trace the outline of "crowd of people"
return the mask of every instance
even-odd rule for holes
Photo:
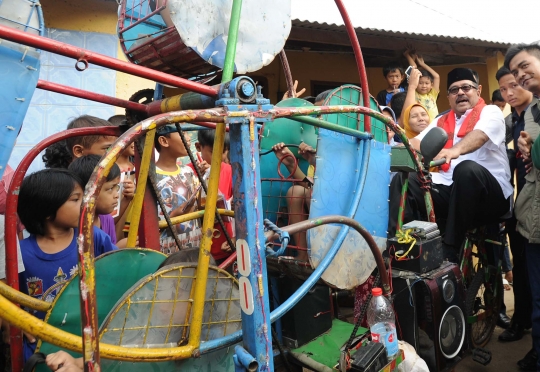
[[[504,64],[495,75],[500,87],[488,105],[481,97],[482,88],[478,73],[463,66],[449,71],[446,92],[450,110],[439,114],[437,102],[440,91],[440,77],[412,48],[403,53],[410,66],[406,71],[397,63],[386,66],[383,71],[388,87],[376,95],[381,111],[400,125],[412,146],[419,149],[420,140],[435,126],[441,127],[448,133],[448,142],[434,159],[445,159],[445,164],[432,173],[431,194],[439,228],[443,234],[443,255],[450,261],[457,262],[460,245],[469,229],[487,225],[505,223],[513,259],[513,270],[508,255],[505,264],[506,279],[514,284],[515,312],[511,322],[501,315],[501,324],[509,328],[499,336],[500,341],[511,342],[522,338],[524,330],[532,327],[533,347],[518,364],[525,370],[540,368],[540,286],[534,285],[540,281],[540,182],[540,141],[535,141],[540,131],[540,46],[520,44],[509,48]],[[66,281],[77,273],[77,239],[82,198],[94,169],[116,138],[111,136],[91,135],[70,138],[48,148],[43,157],[46,169],[27,175],[20,188],[18,209],[19,233],[18,257],[20,289],[25,294],[51,302],[60,290],[50,288]],[[175,125],[166,125],[157,130],[154,143],[158,157],[155,163],[157,192],[166,210],[159,209],[159,218],[179,216],[204,207],[204,195],[197,172],[205,183],[208,178],[215,133],[213,129],[197,131],[197,164],[179,164],[178,159],[187,155],[191,137],[180,134]],[[135,189],[134,145],[132,143],[121,155],[110,171],[96,200],[93,236],[95,257],[126,246]],[[288,208],[297,216],[309,210],[316,150],[302,142],[298,152],[311,166],[311,174],[306,175],[288,160],[290,151],[281,142],[272,147],[276,155],[299,181],[287,191]],[[201,239],[201,227],[197,219],[161,231],[160,243],[162,251],[168,255],[184,249],[198,247]],[[409,191],[403,221],[427,220],[422,184],[414,174],[408,176]],[[219,265],[233,252],[229,239],[216,239],[227,234],[234,244],[233,221],[224,221],[225,231],[218,223],[210,254]],[[391,180],[388,232],[390,238],[396,234],[400,195],[405,176],[398,174]],[[222,157],[219,185],[219,197],[224,206],[229,208],[232,197],[232,170],[226,151]],[[14,172],[8,168],[0,185],[0,277],[5,279],[3,243],[6,190]],[[66,129],[125,125],[123,116],[115,116],[107,120],[85,115],[71,121]],[[81,363],[64,352],[49,356],[47,362],[55,371],[81,370]],[[24,335],[25,359],[35,351],[36,339],[31,335]],[[306,233],[293,236],[298,246],[307,246]],[[400,146],[398,135],[389,137],[389,144]],[[507,103],[513,112],[505,118],[502,113]],[[307,251],[300,251],[296,259],[308,260]],[[43,319],[45,313],[33,312],[36,317]],[[8,333],[3,322],[4,339]],[[23,229],[30,235],[23,239]],[[324,92],[316,104],[322,103]]]

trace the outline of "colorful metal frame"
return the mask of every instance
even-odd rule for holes
[[[73,350],[83,350],[85,370],[96,370],[99,366],[99,345],[97,341],[97,319],[95,311],[93,239],[92,224],[96,198],[107,174],[122,150],[139,137],[151,133],[158,127],[173,123],[216,123],[216,140],[214,146],[209,191],[206,204],[208,210],[215,210],[222,148],[226,124],[230,124],[231,142],[231,153],[234,169],[235,216],[239,221],[237,247],[241,263],[240,282],[244,298],[243,331],[218,340],[200,344],[200,336],[206,276],[208,268],[214,213],[205,213],[203,225],[203,240],[197,268],[193,318],[188,345],[173,349],[146,349],[120,348],[102,344],[101,349],[105,357],[122,360],[166,360],[187,358],[231,344],[242,337],[249,353],[255,356],[258,370],[272,370],[270,323],[284,314],[311,288],[331,262],[340,246],[335,244],[315,271],[295,295],[270,314],[266,284],[264,233],[260,221],[261,201],[257,192],[260,188],[258,169],[258,141],[255,132],[255,124],[281,117],[290,117],[303,122],[365,139],[371,138],[370,134],[320,121],[307,116],[342,112],[359,113],[379,119],[398,133],[403,133],[391,120],[368,108],[351,106],[304,108],[273,108],[269,106],[252,105],[230,106],[206,110],[180,111],[155,116],[134,126],[119,138],[98,165],[86,189],[82,211],[78,241],[80,254],[81,302],[83,317],[83,340],[49,326],[19,309],[0,295],[0,307],[5,309],[5,318],[17,326],[21,326],[47,341],[59,344]],[[28,35],[0,25],[0,37],[73,58],[85,65],[92,63],[213,97],[218,97],[218,89],[121,61],[37,36]],[[382,258],[371,236],[355,221],[344,217],[330,216],[290,227],[289,231],[306,229],[319,224],[338,222],[354,228],[365,238],[377,259],[377,264],[382,273],[385,293],[390,290]],[[223,83],[231,80],[236,43],[234,37],[240,15],[241,1],[234,0],[223,78]],[[336,0],[354,48],[363,87],[364,102],[369,102],[369,92],[359,44],[343,4]],[[8,262],[10,283],[16,286],[16,264],[13,252],[16,243],[15,218],[8,218],[6,223],[8,252],[11,258]],[[16,210],[16,193],[29,163],[21,163],[10,191],[12,201],[8,203],[8,214],[13,217]],[[49,144],[60,139],[82,134],[85,130],[58,135],[43,141]],[[366,119],[366,131],[370,130],[369,119]],[[143,154],[144,162],[148,163],[148,155]],[[117,100],[114,104],[129,105]],[[143,107],[128,104],[137,110]],[[153,135],[148,135],[148,145]],[[345,236],[346,228],[339,234]],[[69,94],[81,94],[72,90]],[[37,155],[35,148],[32,156]],[[419,165],[420,160],[414,156]]]

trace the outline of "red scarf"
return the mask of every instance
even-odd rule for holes
[[[457,136],[462,138],[472,131],[478,121],[479,121],[482,109],[486,106],[485,101],[480,97],[479,100],[464,120]],[[454,110],[451,110],[447,113],[438,119],[437,126],[443,128],[448,135],[448,140],[444,147],[445,148],[451,148],[454,144],[454,134],[456,122],[456,116]],[[450,169],[450,164],[443,164],[440,168],[445,172]]]

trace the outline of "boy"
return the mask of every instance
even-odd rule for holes
[[[503,97],[502,97],[500,89],[497,89],[493,91],[491,98],[491,104],[495,105],[500,108],[501,111],[505,111],[504,110],[506,106],[506,103]]]
[[[383,74],[388,84],[387,88],[379,92],[376,99],[380,106],[387,106],[391,99],[394,94],[405,91],[405,89],[400,86],[403,81],[405,76],[403,68],[397,63],[393,62],[386,65],[383,69]]]
[[[432,68],[427,65],[422,57],[412,53],[408,48],[404,54],[408,61],[409,65],[415,69],[419,68],[420,77],[418,77],[411,75],[409,79],[409,92],[404,106],[405,108],[416,102],[422,104],[427,110],[431,120],[438,116],[438,110],[436,102],[439,93],[440,83],[440,76]],[[412,95],[414,91],[414,99]]]
[[[156,130],[155,147],[159,154],[159,158],[156,164],[156,178],[158,193],[163,196],[167,212],[171,218],[177,216],[192,212],[196,209],[197,194],[200,188],[199,181],[189,166],[180,166],[176,163],[178,158],[187,156],[187,152],[175,125],[167,125]],[[162,231],[160,239],[163,253],[169,254],[181,249],[199,247],[201,236],[199,220],[192,220],[173,226],[183,247],[169,248],[171,244],[175,245],[169,229]],[[160,219],[164,219],[162,210],[158,210]],[[189,137],[185,136],[189,146]]]
[[[198,141],[195,145],[200,157],[197,165],[203,175],[210,169],[213,147],[215,136],[215,130],[211,129],[207,130],[199,130],[197,137]],[[228,164],[222,161],[220,169],[220,175],[218,189],[225,200],[225,204],[228,210],[233,196],[232,185],[232,167]],[[212,246],[211,253],[215,260],[219,264],[231,254],[232,250],[225,238],[223,233],[219,239],[214,239]],[[232,223],[223,221],[230,237],[234,236]],[[221,226],[216,222],[214,229],[221,230]],[[187,165],[192,168],[194,167],[191,163]]]

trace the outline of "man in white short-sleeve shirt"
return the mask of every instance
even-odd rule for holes
[[[510,170],[505,147],[505,125],[502,113],[496,105],[486,105],[481,96],[481,88],[473,70],[466,68],[457,68],[448,73],[448,98],[451,109],[448,113],[437,118],[411,142],[417,149],[420,140],[435,126],[442,127],[449,135],[447,145],[434,159],[446,158],[446,164],[440,167],[438,172],[431,172],[433,182],[431,190],[433,205],[439,228],[443,234],[443,247],[445,256],[452,261],[457,261],[457,253],[468,229],[496,222],[510,210],[510,201],[513,191],[510,181]],[[426,211],[422,190],[416,174],[409,174],[409,191],[406,205],[404,223],[417,219],[427,220]],[[401,186],[403,182],[403,177],[394,177],[390,191],[390,208],[389,237],[394,236],[396,230]]]

